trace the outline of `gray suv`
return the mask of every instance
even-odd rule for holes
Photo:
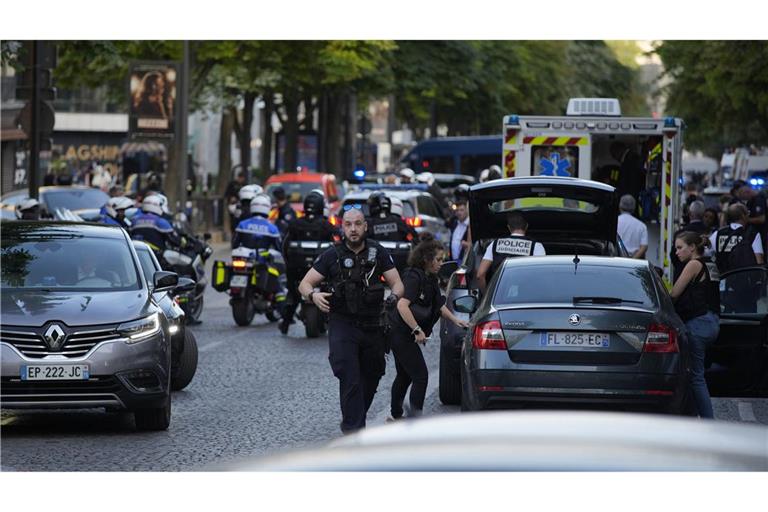
[[[149,284],[143,273],[131,241],[122,228],[83,223],[3,222],[0,238],[2,321],[0,328],[0,407],[7,409],[71,408],[103,408],[133,411],[138,430],[165,430],[169,426],[171,414],[170,378],[171,352],[169,322],[151,293],[174,288],[179,281],[175,273],[155,272]]]

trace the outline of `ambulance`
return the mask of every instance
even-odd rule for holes
[[[669,286],[672,274],[669,255],[674,243],[673,236],[681,223],[679,202],[682,172],[683,119],[672,118],[623,117],[618,99],[592,98],[574,98],[569,100],[565,116],[530,116],[511,114],[504,117],[502,158],[504,177],[555,176],[567,176],[604,182],[615,186],[620,183],[633,182],[639,207],[639,217],[648,225],[649,243],[647,257],[653,264],[663,269],[664,280]],[[620,159],[625,157],[630,152],[642,165],[638,176],[622,176]],[[621,148],[619,157],[615,156],[617,146]]]

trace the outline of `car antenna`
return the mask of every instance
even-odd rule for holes
[[[578,266],[580,260],[578,256],[578,248],[575,244],[574,248],[574,252],[575,254],[573,259],[574,267],[574,274],[576,274]]]

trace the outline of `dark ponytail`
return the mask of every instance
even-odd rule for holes
[[[684,231],[676,236],[676,239],[680,239],[682,241],[687,245],[695,245],[697,253],[703,253],[703,251],[711,246],[711,243],[708,236],[700,234],[696,232],[690,231]]]

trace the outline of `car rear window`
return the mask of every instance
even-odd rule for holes
[[[72,210],[89,209],[96,209],[101,208],[109,199],[109,195],[98,189],[66,189],[64,190],[46,191],[43,198],[48,208],[51,213],[60,208]]]
[[[313,190],[317,189],[322,190],[323,188],[321,182],[289,182],[285,183],[279,182],[272,182],[266,188],[267,194],[271,195],[275,188],[282,187],[286,193],[288,201],[294,203],[303,202],[304,198]]]
[[[532,210],[547,210],[572,211],[586,213],[594,213],[598,211],[601,206],[587,201],[558,197],[549,197],[543,195],[508,199],[490,203],[487,207],[494,213],[503,213],[515,210],[521,211]]]
[[[499,277],[493,302],[496,306],[532,303],[573,303],[575,297],[590,298],[616,298],[626,302],[614,303],[609,305],[631,306],[658,309],[658,300],[650,272],[647,268],[629,268],[606,265],[562,265],[542,264],[516,266],[503,269],[503,274]],[[597,299],[594,304],[608,303],[608,301]]]
[[[3,288],[37,289],[49,289],[65,291],[123,291],[141,289],[139,274],[129,247],[124,240],[103,238],[60,237],[43,235],[38,237],[21,238],[3,237],[0,258],[2,266],[1,281]]]

